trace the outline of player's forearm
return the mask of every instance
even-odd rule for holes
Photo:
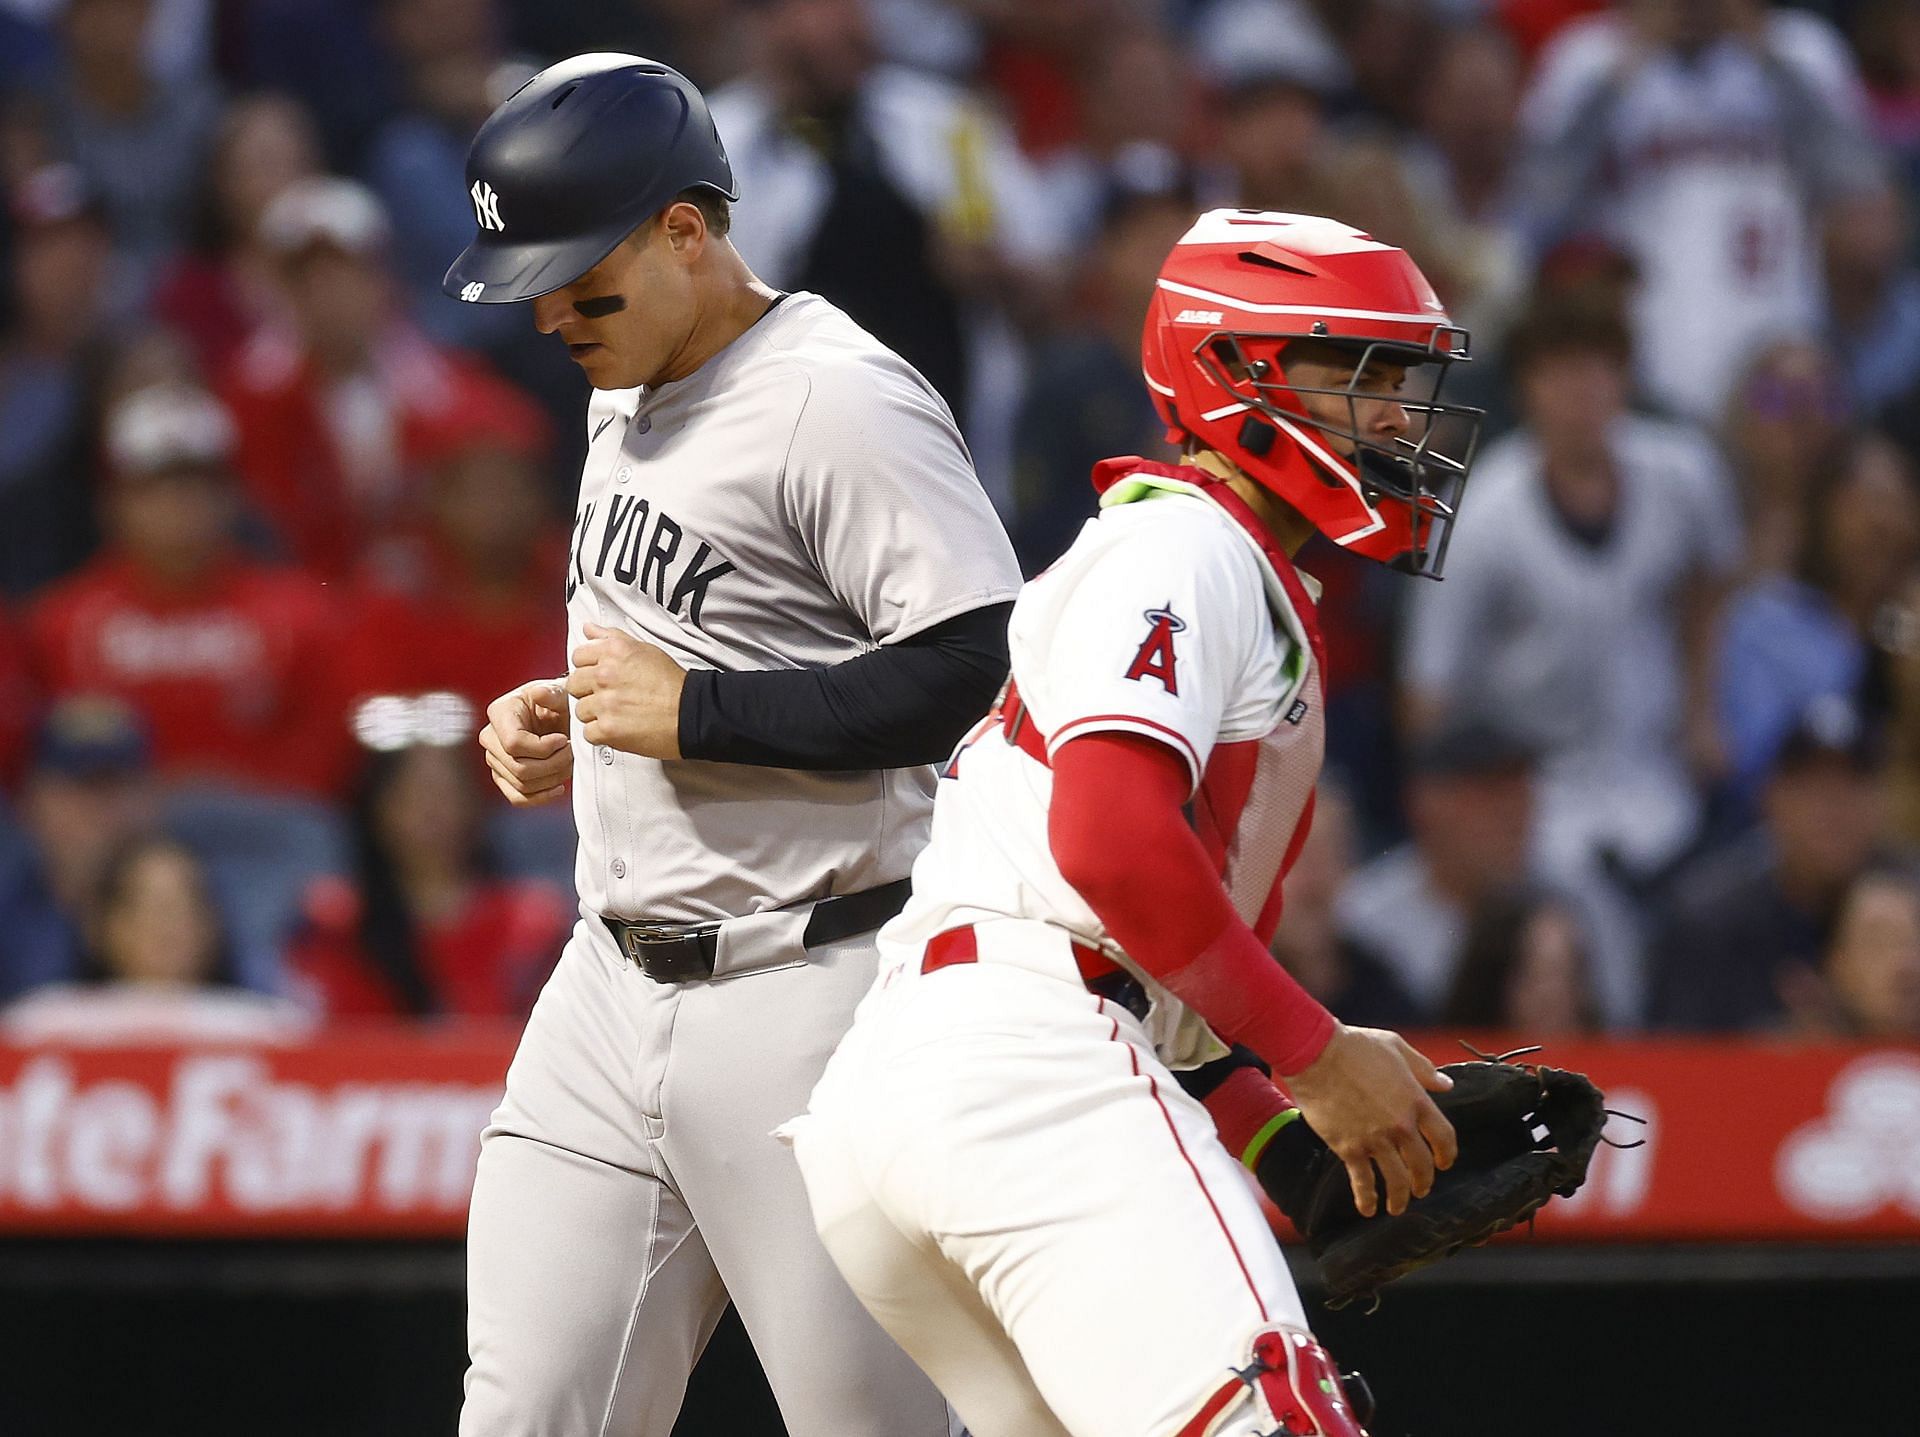
[[[1250,1170],[1256,1169],[1269,1144],[1283,1128],[1298,1118],[1300,1109],[1258,1068],[1237,1067],[1203,1099],[1223,1146]]]
[[[941,761],[992,702],[1007,674],[1007,602],[961,614],[906,640],[827,668],[755,672],[690,671],[680,699],[680,749],[685,758],[813,770],[859,770],[910,766]]]
[[[1193,1069],[1176,1070],[1174,1076],[1184,1090],[1207,1108],[1223,1146],[1250,1170],[1257,1170],[1262,1157],[1280,1131],[1299,1117],[1299,1111],[1290,1098],[1276,1087],[1265,1065],[1252,1050],[1237,1044],[1228,1055]]]
[[[1049,844],[1061,872],[1134,961],[1197,1012],[1222,1038],[1246,1045],[1280,1073],[1297,1073],[1317,1057],[1334,1030],[1333,1017],[1277,963],[1235,908],[1184,813],[1190,779],[1185,763],[1172,749],[1134,734],[1096,733],[1066,743],[1053,758],[1054,788],[1049,813]]]

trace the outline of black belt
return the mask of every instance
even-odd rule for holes
[[[674,983],[702,980],[713,976],[721,923],[692,925],[670,924],[625,920],[603,915],[602,919],[624,956],[655,982]],[[903,879],[855,893],[827,898],[815,903],[802,935],[803,948],[812,949],[879,928],[903,908],[910,894],[910,880]]]

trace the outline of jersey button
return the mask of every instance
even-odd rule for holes
[[[624,860],[616,858],[611,862],[611,871],[615,879],[623,879],[628,871]]]
[[[634,423],[634,431],[640,434],[645,434],[649,432],[652,426],[650,416],[643,414],[638,416]]]
[[[624,485],[632,478],[632,469],[627,466],[621,466],[615,473],[615,483]]]
[[[614,761],[614,754],[610,747],[601,747],[599,751],[601,763],[606,766],[611,766]]]

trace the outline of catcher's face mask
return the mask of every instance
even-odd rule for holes
[[[1316,335],[1218,332],[1198,344],[1195,358],[1247,411],[1238,428],[1243,467],[1263,481],[1271,471],[1280,482],[1270,484],[1336,542],[1409,573],[1439,578],[1484,411],[1440,399],[1450,365],[1466,359],[1465,331],[1445,330],[1424,350],[1386,341],[1332,343]],[[1313,487],[1303,488],[1297,466],[1286,465],[1289,448],[1306,462]],[[1323,514],[1343,532],[1327,527]]]

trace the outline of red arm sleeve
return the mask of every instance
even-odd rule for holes
[[[1280,1074],[1298,1073],[1317,1057],[1334,1031],[1334,1018],[1281,967],[1234,908],[1216,870],[1183,814],[1192,780],[1187,763],[1174,749],[1134,734],[1100,732],[1072,739],[1054,754],[1048,841],[1061,872],[1136,964],[1194,1009],[1221,1037],[1247,1045]]]

